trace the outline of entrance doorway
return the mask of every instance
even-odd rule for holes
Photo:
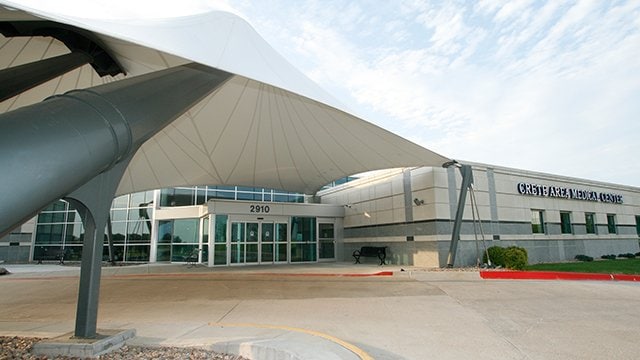
[[[287,222],[283,221],[265,219],[257,220],[244,221],[240,219],[232,219],[229,228],[229,232],[230,264],[263,264],[284,263],[288,263],[288,251],[287,247],[288,241]]]
[[[334,223],[326,223],[318,222],[318,236],[319,248],[318,252],[320,261],[324,260],[331,261],[335,260],[335,244]]]

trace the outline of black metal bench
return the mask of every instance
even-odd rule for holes
[[[34,259],[38,261],[37,263],[41,265],[43,261],[49,261],[54,260],[59,262],[59,264],[64,265],[64,259],[66,255],[66,249],[62,248],[53,248],[40,246],[35,248],[35,252]]]
[[[371,246],[362,246],[359,250],[355,250],[352,255],[356,259],[356,264],[360,263],[360,257],[377,257],[380,261],[380,265],[384,265],[386,257],[386,246],[381,247]]]
[[[194,248],[190,254],[189,256],[184,257],[185,262],[187,263],[188,267],[196,266],[198,263],[199,254],[201,250],[202,249]]]

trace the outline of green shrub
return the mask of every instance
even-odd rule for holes
[[[516,270],[523,270],[528,263],[528,255],[526,249],[520,247],[514,246],[510,246],[504,250],[503,254],[504,258],[505,267]]]
[[[602,255],[601,258],[603,259],[607,259],[612,260],[616,259],[616,255],[612,254],[608,254],[610,255]]]
[[[590,256],[584,255],[576,255],[575,258],[576,260],[586,262],[590,262],[594,260],[594,258]]]
[[[483,255],[483,263],[488,264],[487,253],[488,253],[490,261],[493,266],[498,266],[505,267],[504,256],[503,257],[504,251],[505,249],[501,247],[497,246],[493,246],[488,248],[486,252]]]
[[[625,253],[623,254],[619,254],[618,257],[623,257],[628,258],[630,259],[635,258],[635,254],[631,253]]]

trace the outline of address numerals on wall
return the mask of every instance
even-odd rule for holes
[[[250,205],[250,213],[268,213],[270,212],[270,208],[269,205]]]

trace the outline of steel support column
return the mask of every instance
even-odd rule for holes
[[[79,211],[86,227],[81,270],[75,336],[81,338],[96,338],[96,329],[104,232],[111,202],[128,162],[143,143],[230,78],[231,74],[201,65],[189,64],[82,90],[77,90],[47,99],[43,102],[0,115],[0,183],[4,185],[0,198],[0,237],[32,216],[50,203],[61,198],[69,199]]]
[[[114,194],[122,176],[129,162],[130,158],[120,162],[112,168],[96,177],[69,195],[65,198],[80,215],[85,229],[83,243],[80,281],[74,335],[79,338],[94,338],[97,334],[97,320],[101,267],[103,257],[105,228],[109,219],[109,213]]]
[[[77,68],[92,61],[92,57],[84,53],[77,52],[67,54],[5,69],[0,70],[0,102],[15,96],[25,91]]]
[[[449,252],[447,260],[447,267],[452,267],[454,266],[458,243],[460,238],[460,234],[466,199],[469,188],[473,182],[473,175],[471,165],[463,165],[456,163],[452,163],[459,168],[462,178],[460,193],[458,201],[456,215],[454,222]]]

